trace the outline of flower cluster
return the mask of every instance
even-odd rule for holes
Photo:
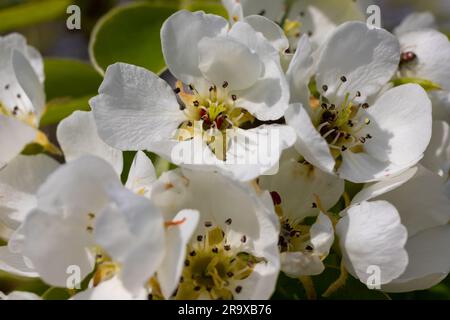
[[[330,267],[340,270],[340,276],[321,294],[325,297],[337,294],[350,275],[369,287],[386,292],[405,292],[427,289],[442,281],[450,273],[450,42],[434,25],[433,17],[426,13],[409,16],[393,33],[365,24],[362,12],[354,1],[295,1],[287,7],[282,0],[223,0],[230,21],[216,15],[181,10],[168,18],[161,28],[162,49],[168,70],[175,80],[167,81],[141,67],[119,62],[108,67],[97,95],[90,100],[91,112],[77,111],[59,123],[54,145],[39,128],[39,119],[45,110],[43,59],[18,33],[0,38],[0,235],[8,244],[0,248],[0,270],[23,277],[39,278],[52,287],[69,288],[71,299],[268,299],[273,295],[280,273],[302,283],[309,298],[318,297],[312,281]],[[41,299],[31,292],[14,292],[0,296],[5,299]],[[22,152],[32,144],[39,144],[44,152],[33,156]],[[170,170],[156,170],[151,160],[171,162]],[[136,152],[130,168],[126,164],[124,151]],[[64,165],[50,155],[64,155]]]

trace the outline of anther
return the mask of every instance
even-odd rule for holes
[[[227,275],[230,279],[231,278],[234,276],[234,273],[230,271],[228,273],[227,271]]]
[[[247,238],[244,234],[241,238],[241,242],[244,243],[246,243],[247,239]]]
[[[207,220],[204,224],[206,228],[207,227],[208,228],[212,226],[212,222],[208,221]]]
[[[368,103],[364,103],[362,106],[363,109],[368,109],[369,108],[369,104]]]
[[[203,236],[202,235],[198,235],[197,237],[197,241],[201,242],[202,240],[203,242]]]
[[[216,254],[219,252],[218,247],[217,249],[216,247],[212,249],[212,252]]]
[[[312,208],[317,208],[318,207],[316,203],[312,203]]]
[[[343,76],[339,79],[343,82],[347,82],[347,78],[344,76]]]
[[[227,81],[225,81],[222,86],[223,88],[227,88],[229,84]]]
[[[197,292],[201,290],[201,287],[200,286],[196,286],[195,288],[194,286],[194,291],[198,291]]]
[[[193,103],[195,107],[199,107],[200,104],[199,101],[195,100],[197,101],[194,101]]]
[[[237,96],[233,94],[232,96],[232,100],[235,101],[237,100]]]
[[[232,219],[230,218],[225,221],[225,222],[227,225],[231,225],[232,223]]]
[[[347,148],[346,146],[342,146],[341,151],[344,152],[348,149]]]
[[[239,294],[242,290],[242,286],[238,286],[235,288],[235,292]]]
[[[192,251],[188,254],[192,257],[196,256],[196,254],[195,250]]]
[[[231,250],[231,246],[229,245],[225,245],[224,248],[226,251],[230,251]]]
[[[327,85],[323,85],[322,87],[323,91],[327,92],[326,91],[328,90],[328,86]]]
[[[181,91],[182,90],[178,87],[174,89],[174,93],[177,94],[179,94]]]
[[[187,268],[190,264],[190,261],[186,259],[184,263],[184,264]]]
[[[272,191],[271,193],[270,191],[270,194],[272,198],[274,205],[280,205],[282,202],[281,196],[276,191]]]

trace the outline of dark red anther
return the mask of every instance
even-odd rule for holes
[[[222,115],[220,115],[215,121],[217,129],[220,129],[222,126],[224,120],[224,116]]]
[[[272,191],[271,193],[270,191],[270,194],[272,198],[274,205],[280,205],[282,201],[281,198],[281,196],[276,191]]]

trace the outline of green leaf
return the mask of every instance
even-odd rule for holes
[[[86,96],[79,98],[73,99],[67,98],[55,99],[50,102],[47,106],[46,111],[41,119],[40,123],[40,127],[42,128],[49,125],[57,124],[62,120],[69,116],[75,111],[79,110],[86,111],[90,111],[90,107],[88,102],[94,94],[92,95]]]
[[[45,83],[47,101],[57,98],[65,97],[66,98],[79,98],[91,94],[96,94],[99,86],[101,84],[102,78],[91,65],[77,60],[47,58],[44,61],[46,78]]]
[[[202,10],[207,12],[226,16],[225,10],[220,3],[209,1],[178,1],[174,0],[170,1],[151,1],[136,3],[115,8],[102,18],[98,22],[93,31],[90,42],[89,49],[90,57],[93,64],[98,71],[103,74],[108,66],[117,62],[123,62],[143,67],[155,73],[161,73],[165,68],[165,61],[162,52],[161,46],[160,31],[162,26],[166,19],[179,10],[184,9],[195,11]]]
[[[392,80],[392,84],[393,83],[395,87],[406,84],[417,84],[423,87],[424,90],[429,91],[438,90],[442,90],[441,86],[440,85],[429,80],[421,79],[420,78],[404,77],[405,78],[400,78]]]
[[[0,12],[0,32],[9,31],[39,23],[53,20],[66,14],[67,7],[72,4],[72,0],[43,0],[41,1],[34,1],[21,4],[3,9]]]
[[[161,26],[168,17],[177,11],[177,6],[165,6],[157,4],[143,3],[139,3],[120,7],[114,9],[101,19],[95,27],[92,35],[89,47],[91,60],[97,71],[103,74],[108,66],[117,62],[123,62],[132,64],[143,67],[156,73],[158,73],[164,69],[165,65],[161,47],[160,34]]]
[[[46,111],[43,116],[40,123],[40,127],[44,127],[48,125],[55,124],[62,120],[76,110],[90,110],[88,102],[90,98],[96,95],[103,78],[96,72],[92,66],[81,61],[65,59],[44,59],[46,80],[45,83],[47,102],[48,100]]]

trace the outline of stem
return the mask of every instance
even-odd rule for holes
[[[335,282],[331,284],[327,290],[322,295],[322,297],[327,298],[328,298],[337,291],[343,287],[344,287],[348,278],[348,273],[346,269],[345,268],[343,260],[341,260],[341,263],[340,268],[341,272],[339,277]]]
[[[309,276],[300,276],[299,279],[305,289],[308,300],[317,300],[317,294],[315,289],[314,284],[311,277]]]

